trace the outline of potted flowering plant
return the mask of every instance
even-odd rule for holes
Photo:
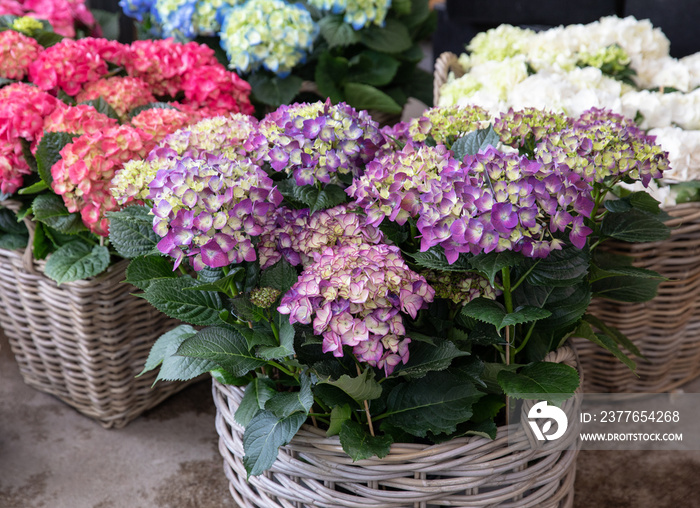
[[[107,239],[109,225],[105,212],[119,209],[110,192],[110,181],[129,159],[145,156],[167,133],[207,117],[253,110],[248,99],[249,86],[218,63],[209,47],[168,41],[143,41],[130,45],[94,38],[55,40],[43,48],[44,26],[36,20],[3,18],[12,29],[0,31],[0,75],[4,79],[0,93],[0,276],[2,285],[0,318],[26,384],[55,395],[109,427],[120,427],[183,386],[170,384],[152,392],[148,378],[134,380],[154,340],[177,322],[155,312],[147,303],[131,295],[132,289],[121,283],[126,265],[122,255]]]
[[[572,455],[549,456],[532,474],[559,463],[547,495],[528,480],[513,486],[501,462],[489,483],[464,465],[464,451],[501,437],[505,395],[515,398],[539,397],[561,405],[579,386],[579,373],[566,364],[541,361],[575,334],[611,350],[630,366],[634,364],[618,348],[626,338],[586,313],[593,293],[626,291],[626,282],[638,279],[658,284],[657,274],[628,266],[624,260],[597,255],[597,245],[607,237],[641,241],[668,235],[656,202],[642,191],[617,200],[606,199],[614,182],[627,178],[648,183],[668,166],[664,153],[630,122],[609,112],[594,109],[577,118],[534,110],[504,113],[494,119],[479,107],[433,109],[411,123],[381,130],[364,112],[328,103],[284,105],[256,123],[249,119],[228,138],[212,130],[208,151],[192,150],[186,142],[159,147],[148,158],[167,157],[136,191],[146,204],[110,214],[112,223],[132,224],[133,236],[119,239],[143,246],[127,270],[127,281],[144,290],[143,297],[164,313],[190,323],[162,336],[153,347],[144,371],[160,368],[158,379],[182,380],[211,371],[220,416],[217,420],[233,495],[247,506],[293,501],[351,507],[380,498],[391,506],[405,505],[405,499],[470,504],[459,493],[472,486],[509,484],[509,493],[496,488],[493,503],[538,491],[540,505],[557,506],[570,489]],[[413,454],[429,461],[418,449],[441,456],[438,467],[408,465]],[[456,449],[430,448],[430,443],[458,443]],[[520,466],[537,457],[514,454]],[[433,476],[432,489],[416,471]],[[116,187],[117,199],[130,196]],[[464,473],[470,480],[447,478]]]
[[[344,101],[359,109],[369,109],[387,114],[399,114],[407,99],[412,96],[430,105],[432,84],[429,74],[417,67],[423,56],[419,43],[434,30],[435,20],[426,0],[382,1],[361,2],[340,0],[312,0],[296,3],[279,0],[246,0],[165,2],[161,0],[139,1],[121,0],[120,4],[126,14],[142,22],[151,34],[183,40],[201,40],[224,49],[220,57],[233,69],[245,76],[252,85],[255,99],[268,106],[277,106],[290,103],[303,92],[310,92],[336,102]]]

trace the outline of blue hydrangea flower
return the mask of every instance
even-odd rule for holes
[[[319,9],[330,12],[334,14],[340,14],[344,13],[344,21],[352,26],[356,31],[374,24],[379,26],[383,26],[388,11],[391,5],[391,0],[308,0],[309,4]]]
[[[172,37],[180,41],[192,40],[197,34],[193,22],[193,18],[195,11],[195,6],[198,0],[156,0],[152,10],[154,20],[159,24],[163,37]]]
[[[221,23],[219,13],[221,11],[240,4],[246,0],[198,0],[195,7],[193,22],[194,28],[199,35],[208,36],[214,36],[221,30]]]
[[[120,0],[119,5],[126,16],[133,18],[139,21],[143,21],[143,16],[149,14],[153,7],[155,0]]]

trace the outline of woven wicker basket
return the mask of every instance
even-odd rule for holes
[[[85,415],[97,420],[106,428],[119,428],[186,386],[186,383],[159,383],[151,389],[157,373],[151,372],[139,378],[134,378],[143,368],[151,347],[161,334],[176,326],[178,322],[163,315],[146,301],[130,294],[135,288],[123,283],[127,261],[119,262],[97,277],[58,285],[43,274],[44,261],[35,262],[29,251],[11,251],[0,249],[0,321],[26,384],[43,392],[56,396]],[[26,220],[31,232],[32,224]]]
[[[454,53],[448,52],[443,52],[438,58],[435,63],[434,70],[434,81],[433,85],[434,105],[438,107],[440,95],[440,90],[442,87],[448,80],[450,72],[451,72],[458,78],[464,75],[464,70],[458,61],[458,57]]]
[[[462,507],[556,508],[573,506],[573,489],[577,451],[572,447],[562,451],[531,447],[532,439],[520,430],[517,435],[517,445],[508,446],[508,427],[499,427],[499,437],[493,441],[481,437],[461,438],[437,445],[393,444],[389,455],[383,459],[370,459],[355,463],[343,452],[337,436],[328,439],[323,431],[305,424],[288,446],[281,447],[276,463],[268,472],[247,481],[243,463],[242,428],[232,419],[243,395],[242,389],[213,382],[213,394],[217,408],[216,427],[220,436],[219,445],[232,496],[241,508],[300,507],[321,507],[424,508],[437,506]],[[547,360],[577,366],[576,353],[566,346],[548,356]],[[577,403],[572,400],[563,407],[572,413]]]
[[[700,376],[700,203],[687,203],[666,210],[673,218],[666,223],[672,229],[670,238],[661,242],[632,244],[626,243],[608,242],[602,245],[609,252],[631,256],[636,266],[656,271],[669,279],[659,285],[658,294],[653,300],[643,303],[623,303],[600,299],[595,299],[588,311],[608,324],[616,327],[634,343],[648,360],[637,359],[637,376],[608,352],[585,340],[577,339],[576,346],[586,378],[585,392],[622,392],[655,393],[666,392]]]

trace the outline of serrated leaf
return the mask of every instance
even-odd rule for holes
[[[371,49],[386,53],[399,53],[410,48],[412,44],[410,35],[405,25],[396,19],[388,18],[383,28],[376,25],[371,25],[359,32],[360,40],[362,43]]]
[[[266,310],[252,303],[247,295],[240,295],[230,300],[231,307],[234,315],[244,321],[248,321],[257,322],[267,318],[267,314]]]
[[[656,279],[660,281],[668,280],[657,272],[632,266],[621,266],[601,268],[591,263],[591,268],[589,280],[592,283],[608,277],[619,276],[635,277],[645,279]]]
[[[486,254],[482,254],[472,257],[469,261],[474,270],[485,276],[489,281],[492,287],[495,285],[495,279],[496,275],[500,274],[503,268],[516,266],[520,264],[524,261],[524,257],[511,251],[504,251],[499,253],[493,252]]]
[[[265,410],[272,412],[276,416],[280,418],[284,418],[296,413],[302,413],[305,415],[309,412],[314,403],[314,397],[311,388],[311,378],[307,375],[300,375],[300,390],[296,392],[283,392],[275,393],[265,404]]]
[[[342,424],[346,421],[350,420],[352,413],[352,408],[346,404],[341,406],[334,406],[331,411],[330,423],[326,435],[329,437],[340,434]]]
[[[151,254],[155,250],[160,238],[153,230],[152,225],[152,216],[149,216],[149,223],[145,222],[144,212],[148,209],[143,206],[129,206],[119,212],[109,214],[110,223],[109,234],[110,242],[121,256],[130,259]]]
[[[459,350],[452,341],[442,341],[434,345],[423,342],[412,344],[409,359],[406,365],[397,365],[392,375],[408,376],[412,378],[419,378],[424,376],[431,371],[438,371],[447,369],[455,358],[465,356],[469,356],[469,352]],[[413,333],[409,335],[413,338]]]
[[[618,344],[623,346],[630,352],[638,357],[645,358],[644,356],[635,344],[626,336],[616,328],[608,325],[594,315],[586,314],[584,317],[584,321],[586,321],[597,328],[602,332],[610,337]]]
[[[498,374],[498,383],[508,397],[519,399],[530,399],[545,400],[554,405],[559,406],[566,400],[571,397],[579,385],[580,381],[578,373],[575,369],[567,365],[549,362],[538,362],[527,366],[518,372],[502,371]]]
[[[329,48],[338,46],[342,47],[357,43],[359,40],[359,35],[350,25],[344,22],[342,15],[337,15],[329,14],[319,20],[318,24],[320,29],[321,34],[328,44]]]
[[[652,214],[636,209],[632,209],[622,213],[608,213],[603,219],[600,230],[602,234],[619,240],[631,242],[652,242],[666,240],[670,235],[670,231],[667,226]]]
[[[297,76],[290,75],[285,78],[280,78],[276,76],[269,76],[261,72],[251,75],[248,79],[254,96],[261,102],[268,105],[276,107],[285,104],[289,104],[299,92],[302,84],[302,79]]]
[[[632,209],[632,205],[627,200],[623,199],[613,199],[604,201],[603,205],[609,212],[616,213],[622,213],[628,211]]]
[[[244,395],[239,406],[234,415],[234,419],[245,428],[255,415],[260,411],[264,410],[266,402],[277,394],[275,383],[268,378],[256,378],[251,383],[246,386]]]
[[[342,188],[332,184],[324,186],[324,189],[320,190],[314,186],[307,185],[305,186],[293,186],[292,190],[294,199],[308,205],[311,213],[333,207],[345,202],[347,200],[347,196]]]
[[[536,328],[541,332],[560,337],[573,328],[587,310],[591,300],[590,286],[584,281],[574,286],[560,287],[533,286],[526,284],[521,285],[513,295],[517,305],[527,305],[545,309],[551,312],[551,316],[538,322]]]
[[[248,349],[252,349],[257,346],[276,346],[277,342],[271,329],[266,323],[254,323],[252,329],[244,325],[233,325],[246,340],[248,345]]]
[[[12,211],[6,208],[0,208],[0,232],[21,235],[28,235],[28,230],[24,223],[19,221],[17,215]]]
[[[532,306],[522,306],[517,308],[511,313],[507,313],[504,307],[499,303],[490,299],[481,297],[473,300],[464,305],[462,309],[462,314],[487,323],[494,325],[498,331],[507,326],[540,320],[551,316],[551,312],[543,308]]]
[[[144,291],[157,280],[171,278],[176,278],[178,275],[173,270],[172,262],[167,258],[160,256],[141,256],[133,259],[129,264],[126,270],[126,279],[124,282],[129,283]]]
[[[660,206],[660,202],[658,201],[645,191],[638,191],[630,194],[626,198],[633,207],[640,210],[654,214],[657,214],[661,211]]]
[[[35,156],[37,163],[37,170],[42,180],[49,186],[53,181],[51,170],[52,166],[62,158],[60,152],[67,144],[72,143],[73,139],[79,136],[78,134],[61,132],[45,132],[37,148]]]
[[[59,284],[88,278],[97,275],[107,269],[110,263],[110,255],[107,247],[98,245],[92,246],[81,240],[76,240],[61,247],[50,256],[45,266],[45,275]]]
[[[350,61],[350,66],[348,70],[348,81],[367,84],[374,86],[384,86],[391,83],[399,67],[400,63],[397,59],[385,53],[381,53],[376,51],[367,50],[353,57]]]
[[[203,329],[194,336],[184,341],[177,350],[178,355],[204,359],[215,363],[236,377],[240,377],[260,366],[265,365],[265,361],[261,360],[248,350],[247,343],[240,333],[232,329],[214,326]]]
[[[423,252],[417,252],[408,254],[415,262],[419,266],[433,270],[447,271],[464,272],[473,271],[469,260],[465,256],[461,256],[453,263],[449,263],[442,247],[433,247]]]
[[[80,102],[79,104],[89,105],[96,109],[98,112],[103,114],[112,119],[119,120],[119,116],[107,99],[100,97],[96,98],[98,99],[89,100]]]
[[[460,138],[453,144],[451,148],[457,159],[462,162],[466,155],[475,155],[486,150],[489,147],[496,147],[501,140],[491,125],[486,129],[481,129],[473,131]]]
[[[185,290],[214,291],[223,293],[232,298],[233,298],[238,294],[237,281],[241,281],[245,274],[245,271],[243,267],[236,267],[231,270],[227,276],[217,279],[212,282],[205,282],[190,288],[185,288]]]
[[[345,84],[344,89],[346,102],[357,109],[374,110],[394,114],[400,114],[403,108],[396,100],[386,93],[370,85],[361,83],[350,82]]]
[[[129,120],[133,118],[142,112],[151,109],[171,109],[178,110],[175,106],[165,102],[155,102],[136,107],[129,111],[128,116]]]
[[[219,322],[219,314],[224,308],[218,293],[211,292],[184,291],[184,288],[194,286],[196,282],[190,277],[186,277],[170,278],[156,280],[145,290],[144,298],[159,310],[169,316],[192,324],[204,326],[211,325]]]
[[[374,400],[381,396],[382,390],[381,385],[374,379],[374,375],[372,369],[368,368],[361,374],[356,377],[352,377],[346,374],[334,381],[329,379],[319,381],[318,385],[328,385],[333,386],[341,390],[348,395],[354,400],[360,404],[365,400]]]
[[[661,281],[658,279],[644,278],[633,276],[627,276],[615,275],[598,280],[590,285],[594,296],[605,298],[612,300],[637,303],[651,300],[656,297],[658,288]]]
[[[426,377],[397,385],[391,392],[387,400],[387,421],[394,425],[415,436],[425,437],[429,431],[435,434],[445,433],[449,434],[455,432],[457,424],[468,420],[472,414],[471,406],[483,395],[475,389],[473,383],[459,379],[446,371],[440,372],[430,372]]]
[[[32,201],[32,211],[34,216],[34,220],[41,222],[54,229],[62,233],[71,234],[76,234],[87,230],[79,213],[72,213],[68,211],[61,197],[57,195],[48,193],[39,195]]]
[[[221,368],[217,367],[209,371],[209,372],[213,379],[222,384],[226,385],[245,386],[247,382],[249,382],[251,376],[236,377],[232,375],[227,371]]]
[[[257,353],[262,359],[270,360],[284,358],[295,354],[294,345],[295,330],[289,321],[289,316],[276,312],[274,317],[278,332],[279,338],[279,346],[271,347],[262,346],[258,348]]]
[[[298,281],[298,274],[296,268],[283,258],[272,266],[261,272],[260,287],[268,287],[279,290],[282,296]]]
[[[37,223],[35,229],[33,242],[32,246],[34,258],[40,260],[45,259],[52,249],[51,240],[47,236],[45,232],[45,227],[42,223]]]
[[[9,233],[0,233],[0,249],[9,250],[14,250],[23,249],[27,247],[28,242],[29,238],[28,235],[15,234]]]
[[[278,454],[279,447],[289,443],[306,419],[306,415],[301,413],[295,413],[286,418],[280,419],[271,412],[267,411],[261,411],[250,421],[244,432],[243,443],[245,454],[243,461],[248,477],[260,475],[274,464]]]
[[[367,459],[376,456],[380,458],[386,457],[390,451],[393,440],[390,435],[376,436],[372,436],[366,428],[358,423],[351,420],[342,422],[339,436],[341,445],[343,449],[354,462]]]
[[[529,284],[540,286],[568,286],[576,284],[586,277],[590,263],[590,257],[588,251],[569,245],[559,250],[554,250],[545,259],[528,259],[520,269],[525,273],[534,265],[526,279]]]
[[[572,336],[584,338],[605,349],[618,359],[633,371],[636,369],[636,363],[624,353],[619,348],[614,339],[604,333],[595,333],[588,322],[582,321],[573,333]]]

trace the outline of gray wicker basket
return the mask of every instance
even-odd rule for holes
[[[35,262],[28,251],[11,251],[0,249],[0,323],[8,339],[25,383],[38,390],[56,396],[85,415],[99,421],[106,428],[119,428],[186,386],[185,383],[159,383],[151,389],[157,373],[151,372],[139,378],[134,377],[143,369],[151,347],[161,334],[176,326],[178,322],[165,316],[144,300],[130,294],[135,288],[123,282],[128,261],[119,262],[97,277],[58,285],[43,274],[44,261]]]
[[[433,446],[395,443],[387,457],[354,462],[344,453],[337,437],[327,438],[324,431],[305,424],[288,445],[281,448],[277,460],[271,469],[262,475],[247,480],[243,462],[242,428],[234,421],[233,416],[244,393],[239,387],[223,385],[214,380],[213,393],[217,410],[216,427],[220,436],[219,448],[224,458],[224,469],[230,483],[231,494],[241,508],[300,507],[346,508],[353,507],[391,508],[466,507],[553,508],[572,507],[577,450],[573,447],[565,449],[547,447],[532,449],[532,437],[520,431],[514,445],[506,427],[501,427],[496,441],[480,437],[460,438]],[[547,360],[577,366],[577,358],[573,349],[564,347],[548,356]],[[565,404],[565,409],[572,415],[578,402],[573,399]]]

